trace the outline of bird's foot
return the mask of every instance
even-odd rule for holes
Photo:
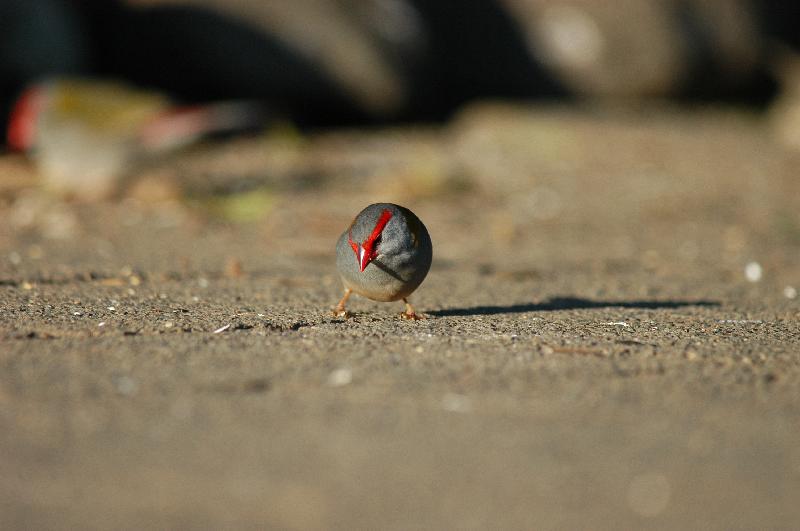
[[[427,319],[424,315],[416,313],[413,307],[406,298],[402,298],[405,305],[405,311],[400,314],[401,318],[405,320],[412,320],[414,321]]]
[[[349,288],[345,288],[344,294],[342,298],[335,307],[332,311],[334,317],[339,317],[347,319],[354,316],[344,308],[346,304],[348,299],[352,293],[352,290]]]

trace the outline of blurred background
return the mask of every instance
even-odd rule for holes
[[[194,104],[224,101],[247,102],[239,116],[193,129],[193,135],[171,133],[169,145],[187,143],[211,131],[265,128],[279,120],[304,128],[313,127],[445,120],[471,100],[486,99],[600,101],[633,106],[654,99],[691,103],[720,102],[748,105],[760,111],[775,105],[797,79],[797,51],[800,44],[800,8],[791,2],[734,0],[628,0],[612,4],[594,0],[305,0],[260,2],[252,0],[5,0],[0,7],[0,118],[8,130],[7,144],[21,150],[56,144],[47,132],[65,121],[94,121],[121,136],[126,128],[138,130],[152,120],[151,110],[163,111],[167,103]],[[19,103],[27,88],[49,82],[48,104],[34,112]],[[79,78],[90,83],[51,87],[63,78]],[[84,106],[63,104],[63,98],[93,102]],[[44,124],[35,140],[30,132],[36,123]],[[150,91],[146,106],[138,89]],[[106,173],[114,169],[105,161]]]
[[[471,101],[486,99],[587,102],[635,108],[652,101],[697,104],[724,102],[778,115],[774,122],[776,136],[789,145],[800,145],[798,59],[800,8],[790,2],[734,0],[627,0],[613,4],[592,0],[304,0],[259,2],[251,0],[4,0],[0,6],[0,120],[5,126],[5,148],[28,153],[45,185],[60,194],[93,201],[119,192],[121,177],[146,161],[210,136],[290,126],[300,133],[322,127],[446,121]]]
[[[492,97],[537,98],[565,97],[719,99],[764,104],[774,98],[779,83],[781,58],[800,43],[800,8],[789,2],[754,2],[746,0],[628,0],[611,6],[595,0],[471,0],[312,0],[259,2],[251,0],[139,0],[117,1],[69,0],[5,0],[0,10],[2,28],[0,64],[4,117],[8,116],[12,103],[29,84],[56,76],[86,76],[116,79],[165,92],[183,101],[249,98],[263,100],[300,123],[314,125],[445,118],[470,99]]]
[[[243,98],[265,101],[276,112],[302,124],[323,125],[445,118],[469,100],[488,97],[541,98],[611,98],[615,99],[672,98],[685,101],[724,100],[764,105],[774,98],[780,84],[782,61],[800,45],[800,8],[790,2],[734,0],[628,0],[613,5],[593,0],[436,0],[311,0],[258,2],[251,0],[111,0],[5,0],[0,8],[0,73],[4,119],[9,115],[13,102],[29,84],[53,77],[70,76],[123,80],[136,86],[162,91],[186,103]]]
[[[21,529],[244,528],[307,529],[796,529],[800,472],[800,207],[800,2],[715,0],[0,0],[0,455],[0,529]],[[354,299],[355,318],[344,322],[329,315],[342,290],[334,265],[334,242],[357,212],[377,200],[403,203],[423,219],[435,244],[434,264],[413,302],[430,320],[402,323],[391,305]]]

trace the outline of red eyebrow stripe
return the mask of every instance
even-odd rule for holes
[[[364,242],[363,246],[370,249],[374,242],[381,234],[389,220],[392,218],[392,214],[390,210],[384,209],[380,217],[377,222],[375,227],[373,231],[368,238]]]
[[[383,230],[388,222],[393,216],[390,210],[384,209],[373,231],[367,239],[363,242],[362,247],[370,254],[373,250],[372,248],[376,239],[381,235]],[[348,236],[349,245],[358,256],[358,244],[352,240],[352,224]]]

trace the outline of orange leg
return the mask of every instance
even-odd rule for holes
[[[352,290],[349,288],[345,288],[344,295],[333,310],[333,315],[337,317],[342,317],[346,318],[352,315],[345,309],[345,305],[347,301],[352,293]]]
[[[409,320],[421,320],[425,319],[425,316],[421,314],[417,314],[412,306],[408,301],[407,298],[403,298],[403,302],[405,303],[405,312],[401,313],[401,318]]]

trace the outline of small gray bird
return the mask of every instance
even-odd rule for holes
[[[346,301],[353,292],[373,300],[385,302],[403,300],[406,308],[401,317],[414,320],[425,318],[416,312],[406,298],[422,283],[430,268],[432,260],[432,244],[427,229],[417,216],[407,208],[389,203],[377,203],[369,206],[360,212],[338,240],[336,248],[337,258],[337,269],[342,279],[345,289],[344,295],[335,308],[334,315],[347,317],[349,313],[345,309]]]

